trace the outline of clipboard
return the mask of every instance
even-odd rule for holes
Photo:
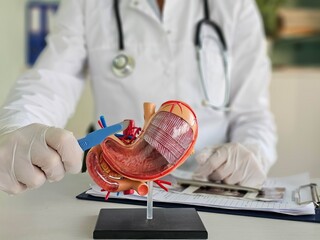
[[[268,212],[251,210],[242,210],[226,209],[213,207],[209,207],[176,203],[159,202],[155,201],[153,203],[154,207],[175,208],[194,208],[198,211],[215,213],[222,214],[235,215],[253,217],[274,219],[281,220],[295,221],[315,223],[320,223],[320,206],[319,196],[317,190],[317,185],[314,183],[302,186],[297,190],[299,191],[303,189],[310,188],[312,197],[312,201],[315,206],[315,215],[303,215],[295,216],[272,212]],[[84,200],[104,202],[109,202],[123,204],[128,204],[144,206],[147,204],[142,201],[127,199],[114,198],[110,198],[106,200],[102,197],[97,197],[87,194],[86,191],[76,196],[77,199]],[[304,204],[308,202],[301,202],[299,197],[297,203]]]

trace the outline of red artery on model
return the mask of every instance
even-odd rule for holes
[[[148,192],[148,187],[145,181],[155,181],[168,174],[181,165],[193,152],[194,147],[198,134],[198,125],[195,113],[186,103],[179,101],[168,101],[163,103],[157,112],[155,112],[155,105],[151,103],[144,103],[144,116],[145,122],[142,129],[131,126],[123,132],[134,132],[134,134],[120,138],[113,136],[109,136],[99,145],[91,149],[88,154],[86,160],[88,171],[93,180],[103,189],[110,192],[118,192],[133,189],[140,195],[146,195]],[[134,136],[139,133],[139,136]]]

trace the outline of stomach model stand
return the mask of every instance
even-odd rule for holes
[[[88,171],[93,180],[104,190],[109,192],[132,191],[133,188],[140,195],[146,195],[148,191],[147,181],[156,181],[168,174],[181,165],[194,151],[194,147],[198,134],[198,125],[196,116],[192,109],[186,103],[179,101],[174,100],[163,103],[156,113],[154,103],[144,103],[144,125],[142,130],[134,127],[131,119],[132,126],[123,131],[124,135],[129,131],[134,133],[120,138],[115,135],[109,136],[99,145],[92,148],[88,153],[86,161]],[[135,134],[139,134],[136,138]]]

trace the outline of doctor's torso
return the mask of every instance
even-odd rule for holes
[[[84,20],[88,59],[96,110],[96,118],[103,114],[109,123],[114,123],[124,119],[134,119],[139,127],[143,125],[143,102],[154,102],[158,107],[165,101],[175,99],[184,101],[192,107],[197,115],[199,123],[199,136],[196,149],[220,143],[227,141],[227,135],[228,121],[226,113],[203,106],[201,102],[204,97],[200,81],[200,73],[197,65],[196,50],[194,45],[195,29],[197,22],[203,18],[203,1],[167,0],[164,7],[161,20],[146,0],[120,1],[119,8],[121,16],[125,48],[125,53],[133,57],[135,61],[135,67],[133,73],[126,77],[122,78],[115,76],[111,69],[113,59],[119,54],[119,40],[116,20],[113,8],[112,1],[99,0],[93,1],[84,1]],[[226,20],[222,20],[220,8],[225,9],[231,6],[221,1],[210,9],[212,17],[224,30],[231,20],[225,13]],[[209,64],[215,67],[211,70],[210,79],[221,81],[223,70],[222,66],[213,62]],[[207,90],[209,94],[221,94],[222,90],[213,87]],[[220,58],[218,51],[211,51],[214,62],[215,57]],[[225,33],[227,39],[231,40],[229,36],[232,26]]]

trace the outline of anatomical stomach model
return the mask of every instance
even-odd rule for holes
[[[155,105],[151,103],[144,103],[144,125],[141,131],[129,134],[125,137],[120,137],[113,135],[108,137],[99,145],[92,148],[87,155],[86,162],[89,174],[96,183],[104,190],[110,192],[118,192],[133,189],[140,195],[146,195],[148,191],[147,181],[155,181],[165,176],[181,165],[193,152],[198,133],[198,125],[195,113],[186,103],[179,101],[166,101],[156,112]],[[129,131],[138,130],[132,126],[128,129],[123,132]],[[134,136],[140,133],[138,136]]]

